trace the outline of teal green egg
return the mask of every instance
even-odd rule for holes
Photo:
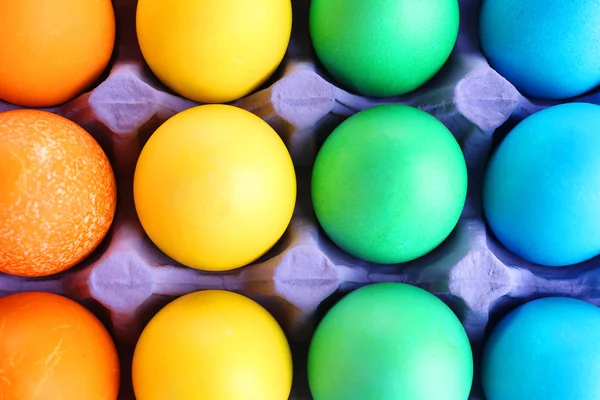
[[[492,330],[484,346],[481,363],[481,377],[483,392],[488,400],[594,400],[600,398],[600,387],[598,376],[600,369],[600,310],[597,306],[579,299],[564,297],[547,297],[530,301],[516,308],[503,318]]]
[[[312,0],[309,17],[310,33],[316,54],[325,68],[344,88],[367,96],[378,97],[396,96],[410,92],[424,84],[437,74],[452,52],[458,36],[459,20],[459,5],[457,0]]]
[[[452,133],[436,118],[416,108],[400,105],[383,105],[364,110],[347,119],[330,134],[317,155],[312,176],[312,197],[315,213],[322,228],[332,241],[344,251],[362,260],[383,264],[391,264],[409,261],[425,255],[441,244],[455,228],[465,203],[467,188],[467,170],[463,153]]]
[[[378,283],[358,289],[345,297],[330,310],[318,326],[310,345],[308,360],[308,378],[313,400],[468,400],[473,378],[473,358],[470,344],[463,326],[449,307],[435,296],[420,288],[400,283]]]

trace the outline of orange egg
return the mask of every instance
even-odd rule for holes
[[[120,368],[117,351],[110,335],[102,323],[88,310],[74,301],[58,295],[32,292],[12,295],[0,299],[0,400],[116,400],[119,392],[120,376]]]
[[[0,99],[23,106],[42,107],[57,105],[75,97],[84,91],[98,79],[109,63],[115,43],[115,17],[111,0],[0,0]]]
[[[101,242],[111,226],[116,207],[116,186],[114,174],[108,159],[99,144],[80,126],[62,117],[48,112],[29,110],[18,110],[0,113],[0,272],[23,276],[46,276],[69,269],[87,257]]]

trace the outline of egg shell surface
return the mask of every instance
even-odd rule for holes
[[[137,36],[144,58],[157,77],[168,87],[182,96],[201,103],[226,103],[240,98],[252,92],[268,80],[278,67],[286,53],[291,34],[292,22],[291,0],[179,0],[175,2],[162,0],[139,0],[137,8]]]
[[[80,126],[67,119],[52,113],[34,110],[17,110],[0,113],[0,271],[8,274],[31,277],[52,275],[67,270],[85,259],[103,240],[111,226],[116,208],[116,184],[114,174],[107,156],[93,137]]]
[[[383,105],[364,110],[347,119],[331,133],[317,155],[312,174],[312,199],[317,218],[327,235],[343,250],[354,256],[367,261],[388,264],[410,261],[426,254],[442,243],[455,227],[465,203],[467,187],[467,173],[465,160],[461,148],[452,134],[439,120],[424,111],[403,105]]]
[[[0,399],[7,400],[116,400],[119,392],[120,376],[120,367],[117,351],[110,335],[102,323],[89,311],[74,301],[55,294],[31,292],[25,292],[0,298]]]
[[[470,343],[462,324],[453,312],[438,298],[422,289],[401,283],[379,283],[366,286],[347,295],[332,308],[318,326],[310,345],[308,360],[308,375],[311,392],[314,400],[368,400],[391,399],[431,400],[468,400],[473,378],[473,361]]]
[[[482,361],[482,383],[486,398],[497,400],[528,400],[533,399],[556,400],[570,400],[595,399],[600,397],[600,386],[597,373],[600,367],[600,309],[584,301],[570,298],[552,297],[532,301],[521,306],[510,313],[495,327],[485,345]]]
[[[600,10],[600,2],[592,0],[483,0],[480,17],[480,38],[483,51],[491,65],[495,69],[525,95],[546,99],[564,99],[580,95],[594,88],[600,84]]]
[[[343,87],[363,95],[378,97],[392,97],[411,92],[429,81],[441,68],[449,57],[457,39],[459,24],[459,5],[457,0],[312,0],[310,8],[310,33],[316,54],[325,68]]]
[[[220,271],[242,267],[258,259],[277,243],[289,225],[294,210],[296,198],[296,177],[290,154],[280,137],[266,122],[248,111],[228,105],[203,105],[186,110],[165,122],[151,137],[144,147],[137,163],[134,180],[134,192],[136,209],[143,227],[150,238],[168,256],[189,267],[205,270]]]
[[[486,218],[491,229],[500,242],[511,252],[532,263],[556,267],[580,263],[600,254],[600,181],[597,176],[600,169],[600,136],[597,131],[600,124],[600,106],[586,103],[571,103],[551,107],[531,115],[515,127],[500,144],[490,159],[486,172],[483,190],[483,205]]]
[[[0,35],[2,39],[0,47],[0,99],[18,105],[32,107],[48,107],[63,103],[86,91],[101,75],[108,65],[114,48],[116,24],[114,12],[111,0],[0,0]]]
[[[232,292],[209,290],[185,295],[170,303],[156,314],[144,330],[136,346],[133,362],[133,383],[137,400],[157,400],[172,399],[185,400],[208,399],[231,400],[288,400],[292,382],[292,362],[291,353],[286,337],[274,318],[263,308],[251,299]]]

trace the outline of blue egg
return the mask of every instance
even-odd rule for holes
[[[582,94],[600,85],[600,1],[596,0],[484,0],[480,16],[480,36],[482,48],[492,67],[525,95],[548,99],[563,99]]]
[[[484,348],[482,363],[482,384],[486,398],[490,400],[585,400],[600,399],[600,309],[584,301],[568,298],[554,297],[532,301],[516,309],[503,319],[493,331]]]
[[[565,266],[585,261],[600,254],[600,106],[586,103],[571,103],[552,107],[531,115],[515,127],[498,147],[490,160],[486,173],[483,190],[483,203],[485,215],[491,229],[500,242],[510,251],[528,261],[547,266]]]

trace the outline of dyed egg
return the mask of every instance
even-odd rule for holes
[[[310,344],[308,359],[308,377],[313,400],[368,400],[391,399],[431,400],[467,400],[471,389],[473,374],[473,362],[470,344],[465,331],[457,317],[443,302],[433,295],[416,287],[398,283],[380,283],[364,287],[347,295],[330,310],[319,325]]]
[[[527,303],[507,315],[494,329],[485,346],[482,361],[482,383],[486,398],[497,400],[528,400],[532,399],[563,400],[600,399],[600,385],[598,385],[598,371],[600,367],[600,309],[584,301],[568,298],[544,298]]]
[[[482,48],[491,66],[495,69],[525,95],[548,99],[563,99],[583,94],[600,84],[600,23],[600,3],[594,0],[483,0],[480,18],[480,36]]]
[[[132,367],[134,391],[137,400],[156,400],[173,399],[184,400],[207,399],[232,400],[288,400],[292,382],[292,362],[290,349],[284,333],[273,317],[257,303],[239,294],[222,291],[202,291],[183,296],[164,307],[150,322],[144,330],[136,346]]]
[[[449,130],[433,116],[415,108],[399,105],[385,105],[371,108],[356,114],[345,121],[328,137],[317,156],[312,177],[312,199],[317,218],[327,235],[343,250],[356,257],[372,262],[387,264],[409,261],[424,255],[442,243],[454,228],[462,212],[466,197],[467,183],[466,163],[460,147]]]
[[[116,206],[116,186],[114,174],[108,159],[99,144],[80,126],[62,117],[48,112],[29,110],[19,110],[0,113],[0,219],[0,272],[23,276],[46,276],[67,270],[86,258],[101,242],[108,232],[114,217]]]
[[[23,106],[38,107],[46,107],[66,102],[88,89],[101,75],[106,68],[112,55],[115,41],[115,18],[111,0],[84,1],[80,0],[0,0],[0,37],[2,41],[0,48],[0,99]]]
[[[438,72],[450,56],[458,36],[459,20],[459,5],[457,0],[380,0],[376,1],[356,0],[312,0],[310,8],[310,33],[317,56],[328,72],[346,88],[364,95],[378,97],[397,96],[414,90],[426,83]]]
[[[224,103],[243,97],[261,86],[276,71],[284,56],[290,39],[292,23],[291,0],[179,0],[175,2],[160,0],[139,0],[137,8],[137,35],[143,55],[150,68],[163,83],[175,92],[192,100],[204,103]]]
[[[582,103],[572,103],[552,107],[539,112],[525,119],[512,130],[492,155],[486,173],[483,192],[483,202],[485,214],[491,229],[500,242],[510,251],[528,261],[547,266],[565,266],[585,261],[600,254],[600,181],[597,176],[600,169],[600,138],[597,128],[600,124],[600,106]]]
[[[32,399],[55,400],[116,400],[119,392],[120,376],[120,368],[117,351],[111,337],[101,322],[89,311],[74,301],[54,294],[30,292],[12,295],[0,299],[0,384],[0,398],[4,400],[27,400]]]
[[[151,240],[168,256],[189,267],[205,270],[220,271],[241,267],[254,261],[268,251],[281,237],[287,228],[294,210],[296,197],[296,181],[294,168],[289,152],[280,137],[267,123],[248,111],[228,105],[205,105],[189,109],[169,119],[153,134],[143,149],[137,164],[134,181],[135,205],[142,225]]]

